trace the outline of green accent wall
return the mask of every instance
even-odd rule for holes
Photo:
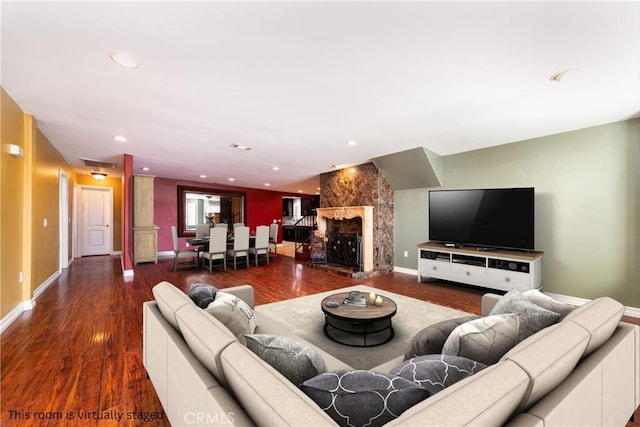
[[[630,307],[640,307],[640,119],[625,121],[443,157],[443,188],[535,187],[536,191],[536,249],[544,252],[543,265],[543,287],[548,292],[589,299],[607,295]],[[417,270],[417,244],[428,240],[428,189],[395,191],[395,266]],[[405,250],[410,252],[408,258],[402,257]]]

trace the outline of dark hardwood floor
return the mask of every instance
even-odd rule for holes
[[[93,426],[97,425],[168,426],[167,420],[150,418],[163,415],[162,408],[144,369],[142,361],[142,302],[153,299],[151,289],[158,282],[166,280],[186,291],[191,283],[209,283],[221,288],[247,283],[254,286],[257,305],[340,288],[360,283],[473,313],[479,313],[482,290],[439,283],[419,284],[414,276],[395,273],[364,279],[354,279],[307,267],[306,260],[280,256],[271,259],[271,264],[225,272],[201,270],[172,271],[172,258],[161,259],[158,264],[141,264],[136,267],[134,279],[127,281],[123,279],[119,258],[106,256],[79,258],[38,298],[35,309],[24,313],[5,330],[1,337],[1,406],[0,426]],[[107,418],[123,415],[118,421]],[[640,319],[628,318],[635,323],[640,323]]]

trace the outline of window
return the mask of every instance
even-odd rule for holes
[[[182,237],[195,235],[195,229],[197,224],[203,224],[208,223],[212,225],[219,223],[225,223],[230,225],[240,222],[244,223],[245,209],[245,193],[196,187],[178,186],[178,234]]]

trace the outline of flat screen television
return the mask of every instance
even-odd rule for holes
[[[429,191],[429,241],[475,246],[483,248],[502,248],[526,250],[534,250],[534,188],[501,188],[495,189],[435,190]]]

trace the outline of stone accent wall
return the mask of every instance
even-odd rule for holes
[[[335,207],[362,206],[374,206],[374,225],[373,235],[374,253],[374,271],[389,272],[393,270],[394,261],[393,240],[394,222],[393,189],[379,170],[373,163],[367,163],[362,165],[326,173],[320,175],[320,207],[324,208]]]

